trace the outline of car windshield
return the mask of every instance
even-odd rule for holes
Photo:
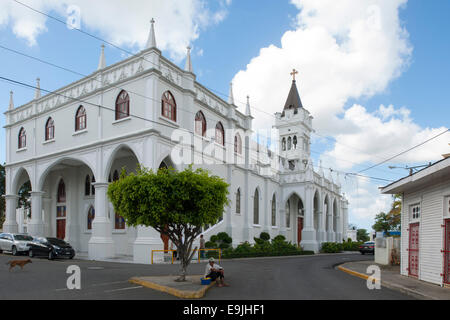
[[[64,241],[60,239],[54,238],[47,238],[47,240],[50,244],[60,246],[61,246],[68,244]]]
[[[14,235],[14,239],[16,240],[23,241],[31,241],[34,239],[30,236],[24,235]]]

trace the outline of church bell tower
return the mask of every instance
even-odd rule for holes
[[[313,118],[307,110],[303,106],[297,89],[295,75],[299,72],[294,69],[291,73],[293,78],[290,90],[282,112],[275,114],[276,119],[274,127],[278,129],[279,133],[279,151],[280,155],[285,161],[284,167],[294,171],[306,169],[310,156],[310,135],[312,131],[312,120]]]

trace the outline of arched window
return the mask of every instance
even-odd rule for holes
[[[290,204],[289,199],[286,204],[286,227],[289,228],[290,228]]]
[[[55,128],[54,127],[54,122],[52,118],[51,117],[47,120],[45,128],[45,141],[54,139]]]
[[[169,168],[167,164],[163,161],[160,163],[159,169],[168,169]]]
[[[92,229],[92,223],[95,217],[95,210],[93,206],[92,205],[89,209],[87,217],[87,229],[90,230]]]
[[[84,107],[82,106],[80,106],[77,111],[76,113],[75,126],[75,131],[86,129],[87,120],[86,115],[86,111]]]
[[[95,195],[95,186],[93,185],[96,181],[94,176],[92,176],[91,187],[91,195]]]
[[[195,120],[195,133],[204,137],[206,134],[206,120],[204,114],[200,111],[196,113]]]
[[[164,117],[169,119],[173,121],[176,121],[176,103],[174,98],[170,91],[165,91],[162,97],[162,108],[161,113]]]
[[[22,127],[19,132],[18,139],[18,148],[21,149],[26,147],[26,132],[24,128]]]
[[[62,203],[66,202],[66,194],[64,181],[61,179],[58,185],[57,196],[57,201],[58,203]]]
[[[242,153],[242,140],[238,132],[235,136],[234,147],[234,152],[241,155]]]
[[[272,226],[276,226],[276,197],[274,193],[272,200],[272,216],[271,223],[272,221]]]
[[[297,138],[295,135],[293,138],[293,148],[296,149],[297,147]]]
[[[224,146],[225,144],[224,129],[222,124],[220,123],[222,122],[218,122],[216,125],[215,132],[215,139],[216,143],[220,144]]]
[[[89,196],[90,194],[91,188],[91,184],[90,177],[88,174],[85,179],[85,196]]]
[[[236,194],[236,213],[239,214],[240,214],[241,210],[240,212],[241,202],[241,195],[240,188],[238,188]]]
[[[291,150],[291,143],[292,145],[291,141],[291,137],[288,137],[287,142],[287,149],[290,150]]]
[[[115,181],[119,180],[119,174],[117,170],[115,170],[113,174],[113,181]]]
[[[284,137],[282,140],[282,151],[286,151],[286,140]]]
[[[253,223],[257,225],[259,224],[259,193],[258,189],[256,189],[254,195],[254,216]]]
[[[116,100],[115,109],[115,120],[123,119],[124,118],[129,117],[129,110],[130,104],[129,97],[128,93],[124,90],[122,90],[119,94]]]

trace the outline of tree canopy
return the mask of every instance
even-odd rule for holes
[[[374,231],[381,232],[386,232],[387,234],[391,231],[397,231],[401,229],[401,206],[402,200],[400,194],[396,194],[393,198],[393,202],[390,209],[389,213],[381,212],[375,216],[375,223],[372,227]]]
[[[215,224],[223,214],[224,206],[228,204],[228,184],[218,176],[210,175],[208,171],[201,169],[194,170],[190,167],[179,172],[171,168],[167,169],[160,169],[156,172],[139,167],[136,174],[127,175],[123,169],[120,179],[110,184],[108,190],[108,196],[114,207],[115,211],[121,215],[129,226],[143,225],[152,227],[162,234],[167,235],[177,248],[181,263],[180,281],[185,279],[186,269],[194,253],[192,249],[193,241],[202,233],[202,226]]]

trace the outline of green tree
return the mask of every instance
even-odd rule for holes
[[[385,212],[381,212],[375,216],[375,223],[372,227],[373,230],[377,232],[388,232],[390,229],[389,219],[388,214],[384,213]]]
[[[161,169],[156,172],[142,168],[138,168],[137,173],[128,175],[123,171],[119,180],[110,184],[108,190],[108,196],[116,211],[125,219],[127,224],[131,226],[143,225],[152,227],[159,232],[168,236],[171,241],[176,245],[181,264],[180,276],[176,281],[185,281],[187,268],[195,252],[192,248],[194,241],[202,232],[202,226],[215,224],[223,214],[224,206],[228,204],[228,185],[219,177],[211,175],[203,169],[194,170],[190,166],[187,170],[178,172],[173,169]]]
[[[6,179],[5,169],[4,165],[1,165],[0,163],[0,227],[2,226],[5,218],[5,208],[6,210],[5,199],[3,196],[4,196],[6,191],[6,187],[5,183]]]
[[[358,229],[357,232],[357,241],[360,241],[365,242],[370,240],[370,238],[366,229]]]
[[[374,231],[381,232],[385,232],[389,235],[389,231],[395,231],[400,230],[401,226],[401,207],[402,199],[400,194],[393,195],[393,202],[390,211],[387,213],[382,212],[376,215],[375,219],[375,223],[372,227]]]

